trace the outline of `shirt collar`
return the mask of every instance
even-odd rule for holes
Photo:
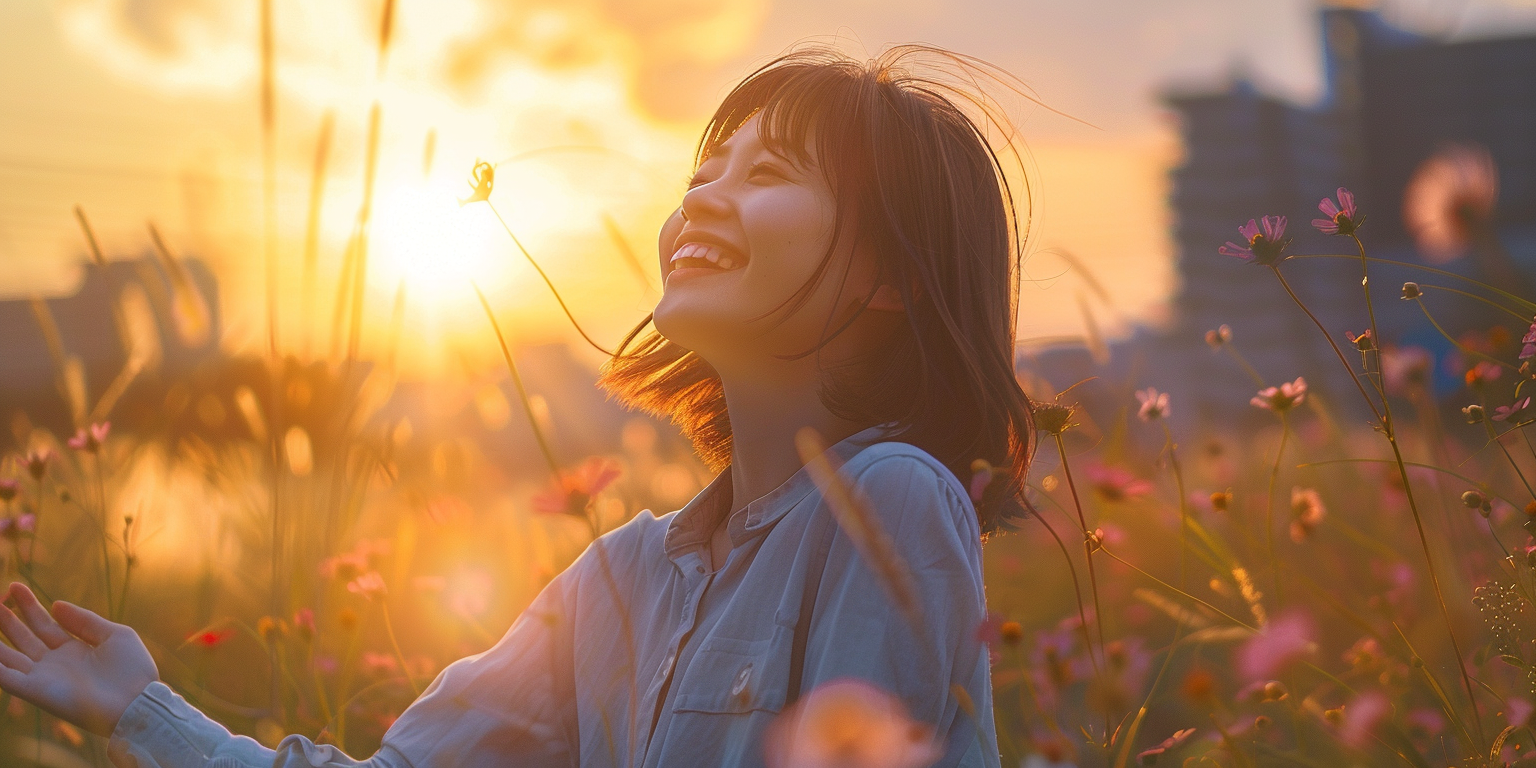
[[[669,524],[665,537],[665,554],[675,562],[684,554],[705,546],[722,515],[728,513],[733,501],[731,477],[731,466],[727,467],[680,510]],[[816,487],[806,467],[802,467],[777,487],[740,510],[727,522],[727,530],[734,547],[768,529],[791,508]],[[887,422],[858,431],[828,448],[827,453],[840,463],[846,461],[865,447],[881,439],[895,422]]]

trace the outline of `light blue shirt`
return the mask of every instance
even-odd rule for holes
[[[762,766],[764,729],[785,705],[795,626],[809,569],[823,567],[803,659],[802,699],[823,682],[845,677],[861,678],[900,697],[914,720],[929,724],[946,748],[938,766],[999,767],[987,653],[975,636],[985,611],[979,529],[972,503],[955,476],[931,455],[905,442],[878,442],[883,428],[871,426],[828,449],[846,482],[866,497],[913,577],[920,603],[920,630],[899,611],[882,581],[840,529],[833,536],[822,567],[811,550],[812,521],[832,514],[805,467],[726,521],[732,548],[720,568],[711,572],[707,555],[711,531],[732,505],[728,469],[679,511],[656,517],[647,510],[601,538],[547,585],[494,648],[449,665],[384,735],[379,753],[360,761],[300,736],[287,737],[273,752],[210,721],[160,682],[150,686],[125,712],[108,746],[115,763],[138,768],[276,768],[496,766]]]

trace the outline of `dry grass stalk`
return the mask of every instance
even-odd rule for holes
[[[920,637],[924,634],[920,603],[912,573],[866,498],[839,476],[826,453],[826,446],[813,428],[805,427],[796,434],[796,445],[801,458],[826,501],[836,521],[852,541],[856,549],[869,565],[901,613]]]

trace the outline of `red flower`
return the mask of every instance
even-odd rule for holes
[[[68,440],[68,445],[74,449],[95,454],[104,442],[110,431],[110,422],[102,422],[80,428],[74,436]]]
[[[234,635],[234,631],[226,629],[207,629],[192,633],[187,638],[187,643],[195,645],[210,651],[215,649]]]
[[[551,514],[561,514],[584,515],[588,502],[617,479],[621,471],[617,462],[599,457],[591,457],[573,471],[562,473],[558,484],[535,495],[532,503],[536,511]]]
[[[1246,241],[1246,246],[1229,241],[1218,249],[1220,254],[1237,258],[1257,264],[1267,266],[1272,265],[1279,261],[1290,239],[1284,237],[1287,220],[1285,216],[1263,216],[1261,225],[1252,219],[1245,225],[1238,228]]]

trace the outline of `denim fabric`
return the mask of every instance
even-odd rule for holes
[[[989,658],[975,636],[985,610],[979,530],[972,505],[959,480],[931,455],[905,442],[879,441],[885,430],[877,425],[829,448],[840,475],[867,499],[915,581],[922,621],[910,622],[897,608],[884,583],[841,529],[833,535],[823,564],[808,550],[812,522],[831,514],[806,468],[726,521],[733,549],[718,570],[710,571],[707,555],[710,532],[731,506],[729,469],[680,510],[656,518],[648,509],[601,538],[547,585],[494,648],[450,665],[387,731],[380,753],[361,762],[293,735],[275,753],[225,731],[157,682],[131,706],[113,736],[110,752],[120,765],[160,768],[227,766],[422,768],[444,766],[762,766],[764,728],[785,705],[795,624],[809,569],[823,568],[805,652],[802,689],[808,696],[818,683],[849,676],[866,680],[900,696],[915,719],[930,724],[947,748],[937,766],[995,767],[1000,763],[993,722]],[[955,689],[964,690],[975,710],[969,715]]]

